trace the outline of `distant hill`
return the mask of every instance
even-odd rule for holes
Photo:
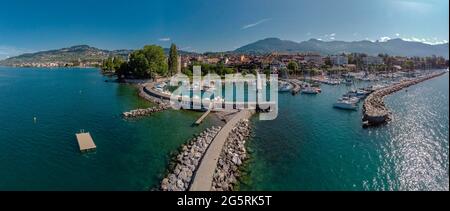
[[[359,41],[350,42],[340,41],[331,41],[327,42],[314,39],[298,43],[291,41],[283,40],[276,38],[267,38],[244,46],[235,50],[234,53],[250,53],[261,54],[275,52],[297,53],[304,52],[316,52],[325,55],[345,53],[365,53],[371,55],[376,55],[380,53],[385,53],[396,56],[428,56],[435,55],[447,58],[449,57],[449,43],[436,45],[431,45],[418,42],[411,42],[400,39],[394,39],[383,42]]]
[[[112,50],[114,51],[100,49],[86,45],[79,45],[55,50],[44,51],[33,53],[28,53],[13,57],[0,61],[0,65],[12,66],[15,65],[27,63],[34,63],[57,62],[68,63],[80,60],[84,62],[98,62],[108,58],[112,56],[120,56],[126,58],[134,50]],[[180,54],[192,54],[192,53],[183,51],[179,51]],[[164,50],[167,55],[170,49],[164,49]]]
[[[56,50],[43,51],[34,53],[28,53],[6,59],[7,60],[0,61],[0,64],[5,65],[13,65],[27,63],[32,63],[55,62],[72,62],[80,60],[82,61],[91,62],[100,61],[109,57],[110,56],[121,56],[126,57],[132,50],[118,50],[112,51],[104,50],[93,47],[86,45],[71,46],[73,47],[64,48]]]

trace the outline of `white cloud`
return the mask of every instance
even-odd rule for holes
[[[336,33],[332,33],[328,34],[325,34],[323,37],[330,40],[335,40]]]
[[[167,37],[165,38],[160,38],[159,41],[163,42],[167,42],[171,40],[171,39]]]
[[[254,27],[263,23],[271,20],[271,18],[264,18],[266,19],[262,19],[258,21],[257,22],[242,26],[241,30],[242,29],[243,30],[248,29]]]
[[[384,36],[385,37],[381,37],[380,40],[381,42],[385,42],[391,39],[390,37]]]
[[[446,40],[439,40],[436,38],[422,38],[414,37],[415,36],[408,38],[407,37],[403,38],[401,38],[402,40],[412,42],[419,42],[431,45],[435,45],[448,43],[448,41]]]
[[[184,51],[192,49],[192,47],[188,46],[187,47],[183,47],[178,50],[180,50]]]

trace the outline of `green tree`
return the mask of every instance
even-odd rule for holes
[[[166,75],[168,70],[168,66],[166,60],[166,56],[165,56],[163,48],[159,46],[153,45],[146,45],[141,51],[147,60],[149,73],[148,76],[151,77],[156,73],[160,75]]]
[[[144,54],[140,51],[138,51],[131,54],[129,64],[128,63],[129,69],[134,77],[141,78],[148,78],[152,76],[149,63],[147,59]]]
[[[113,59],[114,58],[111,57],[107,58],[107,59],[103,61],[102,68],[105,71],[110,71],[114,70],[114,66]]]
[[[232,68],[224,68],[223,74],[221,75],[232,74],[236,73],[236,71]]]
[[[269,77],[271,73],[271,70],[267,68],[268,69],[264,69],[263,72],[266,76],[267,77]]]
[[[113,65],[113,70],[118,71],[116,70],[120,70],[119,69],[124,62],[121,57],[114,57],[112,67]]]
[[[404,68],[409,71],[415,70],[414,69],[414,64],[412,60],[407,60],[404,64]]]
[[[298,62],[290,61],[287,66],[287,69],[291,71],[289,72],[294,72],[292,73],[296,74],[299,68],[298,64],[296,63]]]
[[[171,76],[177,73],[178,69],[178,55],[177,48],[175,44],[172,44],[170,48],[168,60],[168,72],[170,76]]]
[[[324,65],[331,67],[333,66],[332,61],[331,63],[331,58],[329,57],[325,57],[324,61]]]
[[[118,77],[120,79],[126,78],[130,74],[130,70],[129,66],[127,62],[123,62],[120,66],[115,72],[115,73]]]
[[[188,77],[192,77],[193,75],[192,71],[190,70],[192,69],[187,68],[183,68],[182,71],[182,73],[188,76]]]

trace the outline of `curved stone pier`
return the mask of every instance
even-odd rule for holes
[[[226,141],[232,131],[241,120],[250,118],[254,111],[250,110],[242,110],[234,116],[219,132],[209,146],[205,154],[202,159],[200,164],[194,175],[192,183],[189,190],[192,191],[210,191],[213,186],[213,178],[215,173],[219,158],[221,154]]]
[[[217,134],[220,131],[221,127],[213,127],[207,129],[201,133],[195,138],[188,142],[187,144],[183,145],[178,155],[173,160],[172,164],[174,168],[168,174],[162,181],[160,186],[160,190],[165,191],[187,191],[192,181],[193,175],[197,168],[209,145]]]
[[[247,151],[245,145],[247,140],[249,140],[251,128],[250,125],[249,120],[245,119],[239,122],[234,128],[229,135],[226,142],[218,161],[216,169],[214,175],[211,191],[233,191],[238,181],[241,176],[240,168],[248,158]]]
[[[398,91],[408,87],[419,83],[442,75],[447,72],[440,72],[438,73],[434,73],[414,79],[406,80],[401,82],[381,89],[374,92],[368,96],[364,102],[363,109],[363,127],[367,127],[380,125],[390,121],[391,117],[390,118],[391,113],[386,107],[384,103],[384,97]]]

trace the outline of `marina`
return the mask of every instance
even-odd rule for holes
[[[154,107],[135,94],[140,91],[132,86],[110,83],[79,83],[85,80],[93,82],[106,80],[95,70],[39,70],[33,71],[17,69],[12,70],[0,68],[0,74],[12,77],[0,79],[0,84],[13,83],[20,88],[12,89],[13,97],[0,93],[2,104],[0,115],[2,119],[15,120],[1,125],[0,133],[6,140],[3,150],[20,149],[16,156],[11,154],[14,165],[0,161],[5,170],[0,173],[3,179],[2,185],[14,184],[15,178],[22,177],[31,182],[25,184],[36,190],[48,189],[53,190],[144,190],[160,185],[163,178],[150,178],[149,175],[163,175],[169,161],[166,157],[182,145],[194,134],[198,134],[218,123],[213,121],[216,114],[210,113],[196,128],[191,125],[205,113],[196,112],[167,110],[143,118],[126,120],[117,114],[138,108],[149,108]],[[407,92],[396,92],[394,98],[387,97],[387,105],[396,116],[396,120],[385,126],[376,128],[377,134],[361,129],[362,103],[357,104],[358,110],[350,112],[335,110],[332,105],[344,95],[358,95],[358,87],[376,90],[386,87],[386,83],[355,80],[355,87],[322,84],[322,93],[316,97],[305,95],[279,95],[279,117],[273,121],[255,121],[253,116],[250,122],[254,131],[248,147],[252,151],[249,167],[252,173],[238,185],[240,190],[263,189],[267,190],[292,189],[311,190],[380,190],[389,185],[398,190],[406,188],[401,184],[387,180],[385,174],[377,175],[376,169],[380,168],[392,175],[391,170],[378,162],[365,156],[392,160],[394,155],[385,155],[385,151],[397,151],[396,147],[387,149],[370,143],[383,143],[400,136],[402,130],[389,130],[405,124],[427,124],[437,132],[437,137],[431,136],[423,137],[419,134],[414,136],[431,143],[447,139],[447,119],[441,119],[447,112],[444,105],[426,103],[438,99],[445,101],[448,75],[444,75],[435,80],[411,86]],[[78,146],[76,150],[67,144],[74,139],[72,130],[87,128],[95,145],[102,147],[95,154],[80,155]],[[53,95],[39,95],[50,90],[39,80],[35,80],[41,73],[63,85],[76,88],[63,88]],[[34,94],[19,98],[22,84],[36,87]],[[335,175],[337,162],[347,172],[357,172],[359,176]],[[323,175],[323,170],[319,170],[311,163],[311,159],[321,163],[332,177],[310,175]],[[49,170],[41,171],[27,164],[29,159]],[[33,178],[12,173],[21,170],[33,171]],[[67,104],[77,106],[77,113],[69,113],[63,108]],[[444,115],[424,116],[428,112],[437,112]],[[13,133],[18,128],[24,128],[22,133]],[[264,165],[267,159],[274,164],[269,166]],[[99,175],[109,175],[107,179],[99,179]],[[304,83],[296,79],[290,79],[300,85]],[[85,172],[85,177],[79,177],[79,171]],[[44,144],[39,140],[47,140],[51,145]],[[11,102],[35,102],[21,103],[23,107]],[[213,182],[220,179],[213,175]],[[408,120],[419,116],[420,120]],[[285,134],[287,124],[290,132]],[[348,167],[346,163],[357,163]],[[36,124],[33,117],[39,117]],[[437,188],[433,183],[427,186]],[[284,174],[278,179],[277,174]],[[430,86],[431,90],[422,88]],[[328,185],[322,186],[324,180]],[[407,140],[415,140],[413,136]],[[89,116],[89,121],[83,117]],[[300,177],[305,181],[299,182]],[[373,178],[378,182],[372,183]]]
[[[144,207],[183,208],[249,208],[302,207],[306,198],[294,196],[294,201],[275,192],[380,191],[450,191],[449,142],[449,0],[316,1],[236,1],[81,1],[4,1],[0,11],[0,78],[0,157],[0,191],[59,191],[92,191],[161,192],[142,200]],[[366,197],[373,204],[385,205],[387,201]],[[219,197],[206,193],[215,191],[225,192]],[[89,198],[91,202],[103,205],[95,198]],[[362,201],[349,197],[349,203]]]

